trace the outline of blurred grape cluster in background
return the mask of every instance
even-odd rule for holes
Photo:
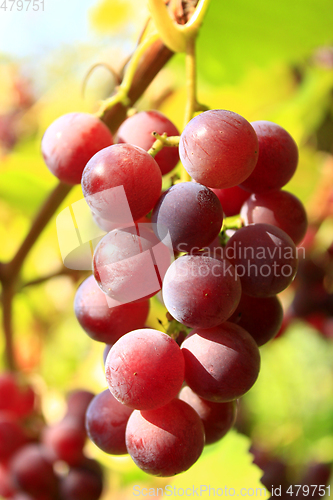
[[[298,170],[286,189],[296,195],[307,207],[309,230],[304,242],[305,256],[294,284],[280,296],[285,312],[285,323],[278,337],[261,348],[262,366],[258,382],[241,400],[235,429],[222,441],[206,449],[201,460],[185,473],[170,479],[154,479],[141,472],[128,457],[117,458],[106,455],[89,442],[85,450],[86,456],[98,460],[103,467],[106,480],[103,500],[133,498],[133,485],[148,489],[172,485],[178,488],[206,485],[239,489],[261,487],[260,478],[265,470],[264,484],[308,484],[314,469],[323,477],[321,484],[329,484],[330,467],[333,462],[333,42],[332,30],[333,4],[328,0],[316,0],[268,2],[263,0],[228,2],[212,0],[198,40],[198,97],[207,107],[231,110],[250,120],[271,120],[284,127],[296,140],[300,153]],[[11,41],[0,49],[0,258],[3,263],[11,259],[29,229],[33,216],[56,183],[43,161],[40,151],[41,138],[49,124],[62,114],[74,111],[95,112],[100,101],[111,94],[118,82],[117,77],[134,48],[148,14],[144,0],[99,0],[70,8],[65,5],[52,6],[45,0],[45,12],[29,14],[0,11],[0,22],[11,23]],[[66,269],[61,261],[54,216],[25,260],[20,285],[13,304],[14,352],[20,372],[34,388],[41,402],[41,412],[50,426],[61,420],[66,412],[66,394],[78,388],[98,394],[106,388],[103,364],[103,345],[90,339],[81,328],[73,313],[73,299],[78,286],[90,273]],[[160,72],[136,105],[138,110],[159,109],[182,130],[185,98],[184,55],[175,55]],[[165,320],[165,308],[153,297],[147,325],[160,329]],[[57,213],[82,198],[81,186],[75,186]],[[48,39],[44,30],[32,29],[34,24],[45,23],[50,8],[54,9]],[[25,36],[29,38],[30,52],[9,49],[27,44]],[[60,35],[63,18],[67,20],[63,41]],[[5,339],[0,335],[0,352],[5,353]],[[0,372],[5,370],[5,354],[0,358]],[[81,25],[72,34],[70,26]],[[29,21],[32,28],[21,29]]]

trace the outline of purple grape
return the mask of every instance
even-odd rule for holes
[[[183,255],[171,264],[165,276],[162,290],[164,302],[170,314],[179,322],[189,327],[210,328],[221,323],[231,316],[238,304],[241,294],[241,287],[240,282],[235,273],[234,268],[227,259],[217,259],[201,255]]]
[[[185,363],[185,380],[189,387],[199,396],[212,402],[227,402],[238,398],[247,392],[255,382],[258,376],[260,365],[260,357],[259,350],[254,340],[249,333],[239,326],[228,321],[216,327],[208,329],[194,329],[183,343],[181,349],[184,355]]]
[[[174,251],[189,252],[197,250],[210,244],[219,233],[221,229],[223,220],[223,213],[221,205],[217,197],[210,189],[197,183],[186,182],[174,185],[165,192],[163,194],[155,206],[152,215],[152,220],[154,232],[161,241],[165,238],[167,233],[169,233]]]

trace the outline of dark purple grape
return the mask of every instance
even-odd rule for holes
[[[234,267],[228,261],[200,255],[183,255],[171,264],[165,276],[162,290],[164,302],[170,314],[179,322],[189,327],[210,328],[221,323],[231,316],[238,304],[241,294],[240,282],[235,273]]]
[[[275,190],[270,191],[258,194],[254,193],[246,200],[241,209],[241,216],[246,225],[254,223],[261,223],[270,224],[280,228],[289,235],[297,246],[304,238],[307,228],[307,217],[305,209],[303,205],[297,197],[287,191]]]
[[[181,252],[187,252],[196,251],[210,244],[219,233],[221,229],[223,220],[223,213],[221,205],[217,197],[210,189],[197,183],[185,182],[174,185],[165,192],[163,194],[155,206],[152,215],[152,220],[154,232],[162,242],[168,233],[171,239],[173,250]]]
[[[219,109],[206,111],[193,118],[187,125],[181,135],[179,147],[180,158],[184,167],[194,180],[206,186],[213,188],[229,188],[239,184],[249,177],[256,164],[258,155],[258,141],[255,131],[248,121],[236,113],[229,111]]]
[[[83,171],[88,161],[99,151],[104,148],[113,144],[113,140],[111,132],[103,122],[94,116],[86,113],[69,113],[60,117],[51,124],[46,131],[43,137],[41,146],[44,160],[48,168],[57,178],[66,183],[73,184],[80,184]]]
[[[103,364],[105,365],[108,354],[113,345],[114,344],[106,344],[104,349],[103,352]]]
[[[88,408],[86,416],[86,427],[89,438],[101,449],[106,453],[117,455],[127,454],[125,439],[125,432],[128,419],[133,410],[132,409],[116,400],[108,389],[107,389],[96,396],[91,402]]]
[[[255,382],[258,376],[260,365],[260,356],[258,347],[251,335],[238,325],[226,322],[216,327],[208,329],[194,329],[181,345],[185,361],[185,380],[189,387],[199,396],[212,402],[227,402],[238,398],[247,392]]]
[[[182,353],[176,342],[166,334],[152,329],[140,329],[126,334],[114,344],[109,353],[106,362],[106,378],[110,391],[116,399],[132,408],[145,410],[157,408],[166,404],[177,395],[181,388],[184,378],[184,361]]]
[[[170,249],[159,241],[147,224],[139,224],[133,227],[112,231],[102,238],[95,250],[93,261],[94,276],[101,289],[111,298],[123,304],[148,298],[154,295],[161,289],[163,277],[171,261]]]
[[[155,139],[151,132],[156,132],[161,135],[165,133],[169,136],[178,136],[179,132],[173,123],[164,115],[158,111],[152,110],[150,111],[143,111],[135,114],[125,120],[119,128],[117,133],[118,143],[129,143],[140,147],[147,151],[151,148]],[[178,148],[174,147],[165,147],[154,157],[159,166],[163,175],[167,174],[175,167],[179,160]]]
[[[218,189],[210,188],[216,195],[219,199],[223,209],[224,215],[227,217],[238,215],[244,202],[250,197],[249,193],[238,186],[235,186],[230,188],[224,189]]]
[[[121,336],[130,331],[143,327],[148,316],[149,310],[149,300],[144,300],[137,302],[126,304],[119,304],[110,298],[107,299],[105,293],[101,290],[93,276],[89,276],[79,287],[76,294],[74,304],[74,308],[76,316],[80,324],[85,331],[93,340],[110,344],[115,343]]]
[[[82,174],[82,188],[84,196],[93,213],[107,220],[114,222],[119,222],[119,227],[137,220],[150,212],[160,196],[162,184],[162,175],[157,163],[148,153],[141,148],[130,144],[118,144],[105,148],[95,154],[87,164]],[[122,204],[118,202],[117,192],[114,188],[124,190],[125,196]],[[129,204],[130,214],[128,211]]]
[[[279,228],[268,224],[252,224],[237,230],[227,243],[225,250],[225,256],[235,267],[236,272],[240,279],[243,292],[249,295],[259,297],[264,297],[276,295],[289,286],[296,274],[298,261],[296,248],[294,243],[290,237],[283,231]]]
[[[129,454],[139,468],[152,475],[168,477],[187,470],[195,463],[201,454],[204,446],[204,429],[201,419],[191,406],[178,399],[174,399],[166,405],[158,409],[147,411],[135,410],[129,418],[126,431],[126,443]]]
[[[70,469],[67,475],[61,480],[60,487],[61,500],[97,500],[101,497],[103,490],[103,472],[97,461],[86,459],[83,463],[76,467]]]
[[[259,144],[259,156],[255,168],[249,177],[241,183],[241,187],[251,192],[260,193],[273,189],[279,189],[285,185],[291,178],[295,172],[298,162],[298,149],[294,140],[286,130],[280,126],[272,122],[266,121],[256,121],[251,123],[257,135]]]
[[[29,444],[20,449],[14,456],[11,462],[10,467],[14,483],[18,488],[34,496],[45,494],[53,495],[57,489],[58,481],[53,469],[52,463],[44,446],[37,444]]]
[[[187,403],[197,412],[203,423],[205,431],[205,444],[212,444],[220,440],[231,428],[235,422],[236,416],[236,402],[232,401],[224,403],[217,403],[205,400],[201,398],[190,389],[190,387],[183,387],[178,398]]]
[[[266,297],[252,297],[243,293],[237,308],[229,320],[245,329],[254,339],[258,346],[262,346],[274,337],[279,331],[281,327],[283,318],[283,311],[282,306],[279,300],[276,296]]]

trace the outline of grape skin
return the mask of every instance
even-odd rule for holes
[[[143,149],[130,144],[116,144],[99,151],[88,162],[83,172],[81,183],[84,196],[92,211],[97,215],[107,220],[116,220],[118,215],[120,219],[126,207],[120,207],[114,206],[113,188],[123,186],[134,222],[146,215],[152,210],[160,195],[162,186],[162,177],[161,172],[155,160]],[[126,220],[122,223],[129,223],[131,220]],[[115,214],[117,207],[120,214]]]
[[[244,203],[241,209],[241,217],[247,226],[253,223],[264,223],[273,225],[280,228],[289,235],[297,246],[302,241],[306,233],[307,227],[307,217],[305,209],[303,205],[297,197],[287,191],[275,190],[271,190],[263,193],[254,193]]]
[[[87,435],[85,429],[80,420],[70,416],[66,416],[64,419],[50,427],[46,427],[44,430],[42,439],[45,446],[49,451],[51,457],[55,460],[62,460],[74,466],[80,463],[83,458],[83,448],[85,444]]]
[[[240,278],[243,292],[249,295],[257,297],[266,297],[276,295],[285,289],[292,281],[296,273],[298,261],[296,248],[294,243],[290,237],[283,231],[279,228],[268,224],[252,224],[238,229],[228,242],[225,248],[225,256],[233,263]]]
[[[197,412],[203,423],[205,431],[205,445],[212,444],[222,439],[235,423],[236,415],[236,402],[232,401],[224,403],[217,403],[205,400],[201,398],[190,389],[190,387],[183,387],[178,398],[187,403]]]
[[[111,132],[103,122],[94,116],[87,113],[69,113],[60,117],[51,124],[46,131],[43,137],[41,145],[43,157],[46,164],[50,171],[60,180],[69,184],[80,184],[83,171],[88,161],[100,150],[113,144],[113,138]]]
[[[243,293],[237,308],[233,314],[229,319],[229,321],[239,325],[247,331],[254,339],[258,346],[262,346],[274,337],[279,331],[282,325],[283,315],[283,311],[281,303],[277,296],[265,297],[252,297]]]
[[[196,181],[208,187],[221,189],[236,186],[245,180],[252,172],[256,165],[258,154],[258,142],[256,134],[250,123],[241,116],[234,112],[218,109],[203,112],[192,119],[185,128],[180,137],[179,152],[182,164],[192,178]]]
[[[106,453],[117,455],[122,455],[127,453],[125,441],[125,433],[127,421],[133,410],[116,400],[108,389],[96,396],[91,402],[88,408],[86,416],[86,427],[89,438],[101,449]]]
[[[230,188],[224,189],[218,189],[210,188],[216,195],[219,199],[222,206],[225,217],[230,217],[239,214],[242,206],[245,201],[250,197],[249,193],[238,186],[235,186]]]
[[[140,147],[147,151],[151,148],[155,140],[151,132],[156,132],[161,135],[165,133],[169,136],[179,136],[179,131],[171,121],[164,115],[161,112],[154,110],[138,112],[125,120],[118,129],[117,136],[118,143],[129,143]],[[155,155],[155,159],[161,170],[162,176],[168,173],[175,167],[179,160],[178,148],[174,147],[165,147]]]
[[[152,329],[140,329],[126,334],[115,343],[108,354],[105,365],[107,382],[112,395],[119,401],[134,409],[150,410],[164,405],[176,396],[180,390],[184,379],[184,361],[182,353],[176,342],[166,334]]]
[[[206,187],[196,183],[185,182],[177,184],[173,186],[163,193],[154,208],[152,215],[152,220],[154,232],[161,241],[165,238],[167,231],[169,233],[174,251],[189,252],[194,248],[201,248],[209,245],[220,232],[223,220],[223,213],[221,205],[216,195]]]
[[[259,350],[254,340],[249,333],[239,326],[230,322],[226,322],[218,326],[208,329],[194,329],[181,345],[185,360],[185,380],[188,386],[199,396],[212,402],[226,402],[239,398],[249,390],[255,382],[259,374],[260,362]]]
[[[255,168],[249,177],[241,183],[241,187],[246,190],[251,192],[260,193],[273,189],[280,189],[289,181],[294,174],[298,163],[298,149],[294,140],[288,132],[280,126],[272,122],[260,120],[251,123],[257,135],[259,144],[259,157]]]
[[[183,255],[172,263],[165,276],[162,290],[163,300],[170,314],[179,322],[189,327],[210,328],[219,324],[229,318],[236,308],[241,296],[241,288],[240,281],[235,274],[234,268],[227,259],[216,259],[212,257],[200,255]]]
[[[126,429],[126,443],[129,454],[139,468],[150,474],[163,477],[169,477],[189,469],[197,460],[201,454],[204,446],[204,428],[200,418],[190,405],[178,399],[174,399],[166,405],[160,408],[148,411],[141,411],[135,410],[130,417]]]
[[[124,334],[135,329],[143,327],[147,318],[149,311],[149,300],[126,304],[118,304],[115,300],[113,308],[111,299],[107,302],[105,293],[101,290],[93,276],[90,276],[81,284],[76,293],[74,303],[74,308],[75,314],[81,326],[85,331],[93,340],[106,343],[113,344]]]

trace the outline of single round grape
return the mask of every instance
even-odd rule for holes
[[[0,376],[0,410],[7,410],[14,411],[16,403],[18,392],[18,387],[16,377],[11,373],[2,373]]]
[[[62,460],[70,465],[74,466],[80,463],[83,458],[83,448],[85,444],[87,435],[84,426],[83,428],[80,420],[70,416],[67,417],[52,426],[45,428],[43,434],[43,443],[49,451],[51,457],[55,460]]]
[[[162,243],[158,239],[147,224],[139,224],[134,227],[111,231],[101,239],[95,250],[93,261],[93,268],[95,279],[103,291],[111,298],[122,303],[127,303],[148,298],[154,295],[161,289],[163,277],[171,261],[170,250]]]
[[[78,389],[71,392],[67,395],[67,410],[66,415],[77,420],[82,426],[84,429],[85,423],[85,415],[88,407],[92,399],[94,398],[95,394],[86,390]]]
[[[133,410],[120,402],[114,398],[109,389],[107,389],[96,396],[91,402],[88,408],[86,416],[86,427],[89,438],[101,449],[106,453],[117,455],[122,455],[127,453],[125,441],[125,433],[127,422]]]
[[[38,495],[47,494],[51,496],[57,490],[58,481],[53,468],[52,463],[49,458],[46,448],[39,444],[29,444],[20,449],[14,456],[10,465],[11,473],[13,478],[14,484],[25,492],[29,493],[33,496],[38,498]]]
[[[154,232],[161,241],[165,238],[167,233],[169,233],[174,251],[182,252],[190,252],[194,249],[197,250],[210,244],[219,233],[221,229],[223,220],[223,213],[221,205],[216,195],[209,188],[197,183],[185,182],[174,185],[166,191],[162,195],[155,206],[152,215],[152,220]]]
[[[170,314],[179,322],[189,327],[210,328],[219,324],[229,318],[236,308],[241,296],[241,288],[240,281],[237,277],[233,266],[227,259],[217,259],[202,255],[183,255],[172,263],[165,276],[162,290],[163,300]]]
[[[218,189],[210,188],[216,195],[219,199],[222,206],[225,217],[229,217],[231,216],[238,215],[244,202],[249,198],[250,194],[238,186],[235,186],[230,188],[224,189]]]
[[[108,300],[105,294],[100,288],[96,282],[94,276],[90,276],[80,285],[75,296],[74,305],[75,314],[80,324],[85,331],[93,340],[106,343],[115,343],[121,336],[130,331],[143,327],[147,318],[149,311],[149,300],[144,300],[137,302],[126,304],[120,304],[110,298]]]
[[[296,248],[294,243],[290,237],[283,231],[279,228],[268,224],[252,224],[237,230],[227,243],[225,250],[225,255],[235,267],[236,272],[240,279],[243,292],[249,295],[257,297],[266,297],[275,295],[279,293],[289,286],[296,274],[298,261]]]
[[[178,136],[179,132],[173,123],[164,115],[160,112],[155,110],[149,111],[142,111],[131,116],[124,121],[119,128],[117,134],[118,143],[129,143],[140,147],[147,151],[151,148],[155,140],[151,132],[156,132],[161,135],[165,133],[169,136]],[[163,175],[167,174],[175,167],[179,160],[178,147],[164,147],[161,151],[156,154],[155,159],[159,166]]]
[[[185,128],[180,137],[179,152],[181,161],[185,169],[194,180],[206,186],[213,188],[229,188],[237,185],[244,181],[252,172],[256,164],[258,155],[258,141],[254,129],[248,121],[236,113],[229,111],[218,109],[203,112],[192,119]]]
[[[297,246],[303,239],[307,229],[307,217],[305,209],[303,205],[297,197],[287,191],[275,190],[271,190],[263,193],[254,193],[246,200],[241,209],[241,216],[246,225],[254,223],[264,223],[273,225],[281,229],[290,236]]]
[[[260,193],[273,189],[278,189],[284,186],[293,176],[297,167],[298,161],[298,149],[294,140],[288,132],[283,128],[275,123],[267,121],[256,121],[251,123],[257,135],[259,144],[259,156],[255,168],[249,177],[241,183],[241,187],[251,192]]]
[[[205,400],[201,398],[190,389],[191,388],[186,386],[180,391],[179,399],[187,403],[197,412],[203,423],[205,431],[205,443],[206,445],[215,443],[225,436],[227,432],[231,429],[235,422],[236,416],[236,402],[232,401],[224,403],[217,403]]]
[[[50,171],[60,180],[69,184],[80,184],[83,171],[88,161],[100,150],[113,144],[113,138],[111,133],[107,126],[100,120],[94,116],[87,113],[69,113],[60,117],[51,124],[46,131],[43,137],[41,145],[43,157],[46,164]]]
[[[97,500],[101,497],[103,490],[103,473],[101,468],[96,460],[86,459],[79,467],[71,468],[66,476],[62,478],[60,485],[60,494],[62,499],[67,500]]]
[[[283,311],[282,306],[279,300],[276,296],[266,297],[252,297],[243,293],[237,308],[229,320],[245,329],[254,339],[258,346],[262,346],[277,335],[281,327],[283,318]]]
[[[16,491],[10,472],[10,464],[7,464],[9,463],[5,461],[1,463],[0,464],[0,498],[13,498]]]
[[[114,221],[120,220],[124,223],[132,222],[128,216],[123,217],[128,203],[134,222],[146,215],[152,210],[160,195],[162,184],[162,177],[161,172],[155,160],[143,149],[130,144],[116,144],[99,151],[88,162],[83,172],[81,184],[84,196],[93,213],[107,220]],[[115,194],[113,188],[123,187],[126,197],[126,206],[120,206],[115,200]]]
[[[194,329],[182,344],[181,349],[184,355],[185,363],[185,380],[189,387],[199,396],[212,402],[227,402],[238,398],[247,392],[253,385],[258,377],[260,366],[260,356],[258,347],[251,335],[239,326],[230,322],[226,322],[218,326],[208,329]]]
[[[165,477],[169,477],[187,470],[194,464],[201,455],[204,445],[204,429],[201,419],[191,406],[178,399],[174,399],[166,405],[160,408],[148,411],[141,411],[135,410],[130,417],[126,429],[126,443],[129,454],[139,468],[149,474]]]
[[[176,342],[166,334],[152,329],[142,329],[128,333],[122,337],[114,344],[109,353],[106,362],[106,377],[109,388],[114,397],[122,403],[132,408],[145,410],[157,408],[166,404],[177,395],[181,388],[184,378],[184,361],[182,353]]]
[[[0,414],[0,461],[4,461],[11,457],[22,445],[26,443],[27,439],[25,435],[24,431],[15,415],[9,412],[1,411]]]

